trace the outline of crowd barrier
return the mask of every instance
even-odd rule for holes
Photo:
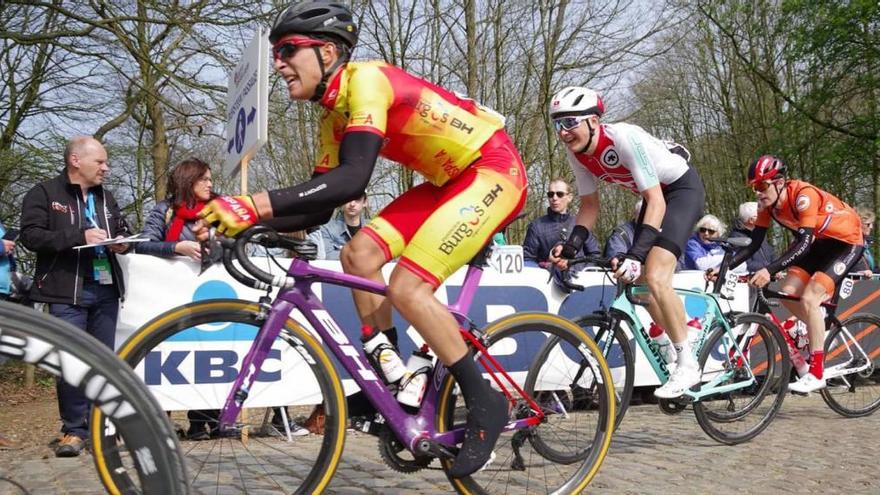
[[[217,407],[215,397],[224,396],[257,329],[228,323],[188,329],[146,358],[137,371],[151,387],[161,387],[163,406],[169,410]],[[127,294],[120,311],[115,344],[119,347],[136,329],[166,310],[195,301],[222,298],[237,298],[255,301],[264,293],[243,286],[230,277],[221,265],[212,266],[199,276],[199,264],[185,259],[171,260],[142,255],[119,256],[126,280]],[[596,310],[613,299],[616,289],[602,272],[586,270],[575,274],[573,281],[586,287],[584,291],[566,294],[550,281],[546,270],[527,266],[519,273],[499,273],[490,267],[485,270],[469,316],[478,327],[508,314],[524,311],[547,311],[572,319]],[[287,368],[285,364],[296,360],[288,346],[279,341],[266,363],[251,396],[251,406],[260,407],[298,403],[298,398],[308,392],[297,378],[295,368]],[[357,342],[360,335],[360,326],[349,289],[332,285],[316,284],[315,290],[350,340]],[[841,313],[853,310],[876,312],[880,290],[877,281],[858,282],[852,295],[841,302]],[[395,312],[394,321],[400,336],[400,348],[404,359],[422,344],[421,336]],[[657,380],[640,349],[636,346],[635,386],[658,385]],[[458,297],[464,275],[464,268],[449,278],[437,291],[438,298],[445,303]],[[686,271],[675,275],[674,285],[679,288],[702,289],[704,284],[702,272]],[[748,287],[741,285],[736,288],[735,299],[721,303],[735,310],[748,310]],[[698,298],[684,298],[688,318],[705,314],[705,302]],[[268,271],[281,271],[268,258],[253,258],[254,262]],[[336,367],[344,378],[347,394],[358,389],[340,365]],[[315,261],[316,266],[334,269],[341,268],[337,261]],[[308,324],[299,314],[293,314],[294,318],[307,328]],[[283,266],[289,266],[290,259],[276,259]],[[646,322],[649,318],[643,307],[638,309]],[[386,279],[394,266],[385,267]],[[193,394],[193,383],[199,389]],[[612,368],[621,364],[610,362]]]

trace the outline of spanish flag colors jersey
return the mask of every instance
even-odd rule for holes
[[[480,149],[504,124],[503,117],[470,99],[466,99],[386,63],[376,62],[349,62],[331,81],[321,103],[326,108],[320,120],[320,150],[315,172],[325,172],[338,166],[340,144],[345,133],[351,131],[365,131],[374,133],[384,138],[380,156],[400,163],[424,176],[430,183],[439,186],[457,176],[481,155]]]
[[[795,231],[802,227],[814,229],[816,239],[831,238],[851,245],[863,245],[860,217],[854,209],[833,195],[803,181],[791,180],[785,183],[785,200],[780,199],[772,210],[766,209],[759,210],[756,226],[768,228],[773,218],[785,227]]]

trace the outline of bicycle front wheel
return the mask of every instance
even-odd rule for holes
[[[502,434],[495,447],[496,459],[487,467],[467,478],[448,478],[458,493],[581,493],[599,470],[610,445],[615,416],[614,391],[610,372],[599,348],[582,329],[568,320],[548,313],[518,313],[493,322],[485,329],[488,351],[524,390],[523,397],[508,387],[513,395],[513,415],[517,420],[532,417],[536,414],[526,397],[544,413],[544,420],[535,426]],[[463,399],[455,393],[456,386],[451,376],[447,376],[440,389],[437,416],[437,429],[441,432],[463,427],[467,416]],[[580,409],[573,407],[569,395],[572,384],[587,390],[596,390],[590,407]],[[442,467],[448,472],[453,461],[441,460]]]
[[[103,431],[111,435],[110,442],[120,459],[124,459],[123,472],[111,477],[107,466],[95,458],[98,474],[108,492],[115,494],[189,494],[182,452],[171,425],[156,402],[132,370],[109,349],[83,331],[55,318],[22,306],[0,302],[0,355],[35,365],[76,387],[92,400],[95,409],[107,418]]]
[[[290,318],[269,353],[245,402],[243,411],[232,430],[221,432],[216,429],[218,415],[237,375],[240,360],[248,350],[264,319],[259,305],[248,301],[219,299],[192,303],[171,310],[157,317],[136,331],[119,350],[120,356],[142,376],[165,410],[170,411],[179,422],[188,416],[190,429],[184,445],[193,461],[191,485],[198,491],[234,490],[244,492],[314,493],[326,489],[340,461],[344,445],[346,422],[345,399],[341,381],[329,355],[312,334]],[[102,434],[105,417],[97,411],[92,418],[92,431],[97,432],[94,455],[115,477],[124,472],[112,435]],[[287,442],[281,406],[297,422],[290,426],[298,437],[292,442]],[[292,386],[283,386],[288,377],[296,379]]]
[[[880,350],[880,318],[872,314],[856,314],[845,319],[841,324],[830,329],[825,341],[825,375],[827,383],[826,388],[821,390],[821,396],[831,409],[843,416],[852,418],[870,415],[880,407]]]
[[[717,441],[729,445],[734,445],[750,440],[767,428],[778,412],[786,395],[791,365],[784,339],[775,325],[763,315],[748,313],[735,316],[730,334],[720,325],[715,325],[710,331],[699,357],[702,379],[701,390],[709,387],[718,391],[702,398],[693,404],[697,421],[706,434]],[[751,385],[743,386],[752,376],[755,380]],[[731,334],[737,341],[739,352],[733,344]]]
[[[584,316],[574,321],[576,324],[587,331],[593,338],[600,349],[612,373],[616,402],[616,417],[615,428],[619,427],[627,411],[632,395],[634,386],[635,364],[634,350],[628,335],[623,329],[624,323],[632,330],[630,323],[622,321],[612,328],[607,317],[597,314]],[[578,387],[572,386],[574,407],[590,407],[595,390],[582,390]],[[594,381],[593,388],[597,387],[600,383]]]

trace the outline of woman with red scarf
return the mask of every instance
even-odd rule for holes
[[[169,258],[177,256],[186,256],[196,261],[201,261],[201,253],[199,244],[195,239],[192,228],[206,202],[217,196],[212,190],[212,175],[208,164],[196,158],[189,158],[179,163],[170,174],[168,182],[168,198],[157,203],[146,219],[142,235],[151,241],[137,243],[135,248],[137,253]],[[209,438],[211,427],[216,421],[220,411],[214,410],[188,410],[189,428],[184,438],[191,440],[201,440]]]
[[[198,218],[198,214],[207,202],[217,195],[213,193],[211,171],[208,164],[196,158],[189,158],[179,163],[170,174],[168,182],[168,198],[157,203],[146,219],[142,235],[151,240],[137,244],[136,253],[163,257],[186,256],[196,261],[201,260],[200,247],[192,231],[192,227]]]

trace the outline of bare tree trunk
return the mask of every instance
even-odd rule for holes
[[[466,83],[467,94],[472,97],[477,97],[477,73],[476,20],[476,0],[464,0],[465,19],[466,39],[467,40],[466,55],[467,68]]]
[[[164,199],[167,194],[166,184],[167,180],[166,176],[169,169],[169,148],[163,110],[159,101],[151,96],[148,96],[145,103],[150,121],[150,127],[152,130],[152,136],[151,155],[153,163],[153,176],[155,183],[155,191],[154,196],[157,201]]]

